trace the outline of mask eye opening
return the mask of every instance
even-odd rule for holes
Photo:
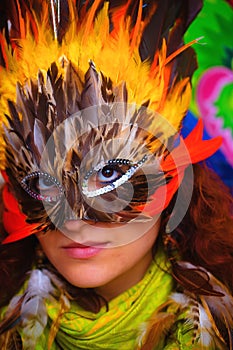
[[[92,198],[109,192],[115,189],[123,184],[129,180],[142,165],[146,162],[148,158],[145,154],[142,159],[140,161],[136,163],[129,160],[120,158],[108,160],[107,162],[101,162],[85,174],[84,179],[82,183],[82,191],[84,195],[88,198]],[[88,180],[106,166],[127,166],[129,167],[127,171],[126,172],[122,172],[121,176],[119,176],[113,181],[108,183],[104,186],[95,190],[89,190]]]
[[[33,198],[40,201],[43,201],[51,203],[52,202],[56,202],[62,197],[64,192],[63,188],[57,179],[51,175],[45,172],[37,171],[36,171],[29,174],[22,179],[20,183],[23,189]],[[41,193],[39,188],[35,189],[35,183],[39,183],[39,180],[45,180],[52,185],[49,187],[48,185],[48,193],[50,194],[43,194],[42,190]],[[51,187],[55,193],[49,193],[49,188]],[[33,183],[34,181],[34,185],[33,187]]]

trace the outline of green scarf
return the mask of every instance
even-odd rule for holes
[[[160,253],[151,264],[143,279],[139,283],[109,302],[109,311],[106,312],[106,307],[102,307],[98,314],[83,310],[77,303],[72,303],[70,310],[64,314],[60,321],[59,330],[56,336],[56,341],[62,349],[68,350],[71,349],[106,349],[111,350],[128,349],[136,349],[140,343],[140,337],[146,327],[146,324],[154,313],[157,308],[167,300],[170,293],[171,293],[173,284],[171,275],[166,272],[168,267],[165,261],[163,254]],[[59,305],[49,304],[47,305],[49,317],[53,321],[57,316],[59,312]],[[49,329],[46,335],[46,331],[41,338],[41,344],[37,345],[36,350],[47,349],[46,345]],[[54,343],[51,349],[60,349]]]
[[[69,310],[63,314],[60,320],[56,337],[49,350],[71,350],[84,349],[89,350],[93,349],[124,350],[140,350],[148,335],[147,331],[152,323],[159,321],[156,331],[158,335],[156,344],[154,347],[154,339],[146,348],[150,350],[201,350],[199,348],[213,350],[226,350],[226,347],[218,342],[210,324],[206,329],[208,322],[204,325],[199,334],[194,342],[194,334],[197,330],[195,328],[190,307],[185,306],[183,300],[188,297],[181,293],[171,293],[174,287],[173,278],[169,272],[170,268],[166,258],[163,252],[158,252],[156,256],[156,260],[152,262],[144,277],[139,283],[109,302],[109,311],[104,307],[96,314],[83,309],[76,303],[72,302]],[[50,321],[36,346],[35,350],[43,350],[48,349],[48,342],[51,326],[56,320],[61,307],[59,303],[51,303],[47,302],[47,309]],[[168,327],[164,327],[165,323]]]

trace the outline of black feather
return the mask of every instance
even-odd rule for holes
[[[186,289],[191,292],[200,295],[214,296],[221,297],[224,295],[221,291],[214,289],[212,284],[210,283],[210,279],[208,273],[203,269],[199,267],[194,266],[189,263],[180,261],[181,262],[173,262],[172,265],[173,276],[177,281],[180,285],[185,286]]]

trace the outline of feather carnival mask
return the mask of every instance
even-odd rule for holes
[[[65,220],[76,219],[98,222],[123,223],[150,220],[165,209],[178,189],[187,167],[208,157],[216,151],[222,141],[218,138],[203,142],[201,121],[185,141],[178,134],[189,105],[191,91],[190,78],[196,66],[194,51],[189,45],[183,45],[182,37],[186,29],[201,8],[201,1],[161,1],[104,1],[98,0],[75,4],[70,0],[50,3],[38,0],[32,2],[11,0],[6,6],[7,24],[1,35],[0,104],[0,113],[2,120],[1,165],[6,184],[3,191],[5,210],[3,218],[5,228],[9,235],[3,242],[12,242],[34,233],[62,227]]]

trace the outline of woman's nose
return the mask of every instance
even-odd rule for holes
[[[77,232],[77,230],[78,230],[85,225],[87,224],[83,221],[84,220],[78,219],[74,220],[69,220],[65,221],[65,223],[63,225],[63,229],[69,231],[73,231]]]

